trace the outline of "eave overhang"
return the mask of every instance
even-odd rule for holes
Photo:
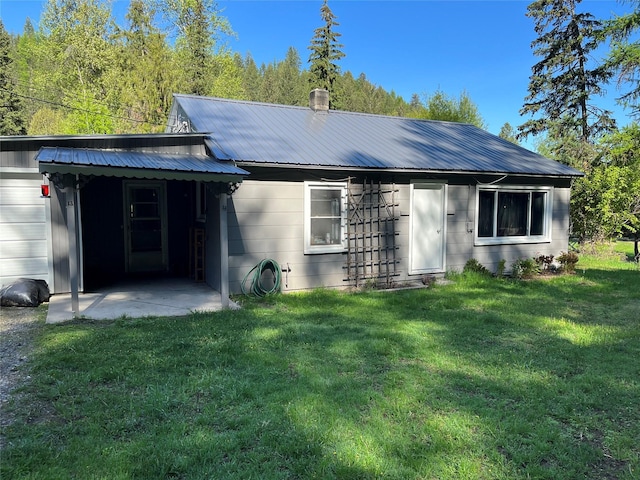
[[[170,180],[196,180],[208,182],[239,183],[249,172],[236,166],[233,162],[220,161],[210,156],[204,155],[112,150],[72,148],[42,147],[36,156],[40,172],[47,174],[73,174],[130,178]]]

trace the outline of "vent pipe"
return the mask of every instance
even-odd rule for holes
[[[311,91],[309,97],[309,105],[312,110],[316,112],[320,111],[323,112],[327,112],[329,109],[329,92],[324,89],[316,88]]]

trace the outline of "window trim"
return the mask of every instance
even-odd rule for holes
[[[553,194],[554,188],[549,186],[525,186],[503,185],[489,185],[481,184],[476,187],[474,245],[478,246],[487,245],[519,244],[542,243],[550,243],[552,239],[553,201]],[[501,236],[479,237],[480,191],[488,191],[508,193],[533,193],[540,192],[545,193],[545,200],[543,224],[543,235]],[[497,202],[495,203],[493,216],[494,234],[497,220]],[[529,215],[527,228],[530,228],[531,219]]]
[[[310,182],[304,181],[304,215],[303,219],[304,229],[304,254],[314,254],[341,253],[346,251],[346,229],[347,207],[347,184],[344,182]],[[311,192],[313,189],[334,190],[340,190],[341,194],[341,210],[340,233],[341,243],[332,245],[311,245]]]

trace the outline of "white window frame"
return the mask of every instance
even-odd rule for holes
[[[531,243],[550,243],[552,239],[553,203],[553,187],[541,186],[520,186],[498,185],[477,185],[476,190],[475,223],[475,234],[474,245],[526,244]],[[496,231],[498,202],[496,201],[494,205],[493,222],[493,236],[489,237],[479,237],[480,191],[489,191],[507,193],[533,193],[540,192],[545,193],[545,200],[543,226],[543,235],[497,236]],[[527,224],[527,232],[529,232],[531,220],[530,215],[528,215]]]
[[[304,182],[304,254],[311,254],[341,253],[346,251],[346,235],[347,201],[347,185],[343,182]],[[340,213],[341,219],[339,237],[341,240],[339,244],[325,245],[313,245],[311,241],[311,191],[316,189],[325,190],[336,190],[340,191],[340,200],[341,198]]]

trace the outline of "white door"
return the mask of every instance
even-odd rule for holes
[[[165,271],[168,265],[167,242],[166,190],[164,182],[133,182],[125,181],[125,217],[124,221],[127,263],[127,272],[134,273]]]
[[[441,272],[445,271],[446,219],[446,184],[413,183],[411,187],[410,238],[410,274],[431,273]]]

